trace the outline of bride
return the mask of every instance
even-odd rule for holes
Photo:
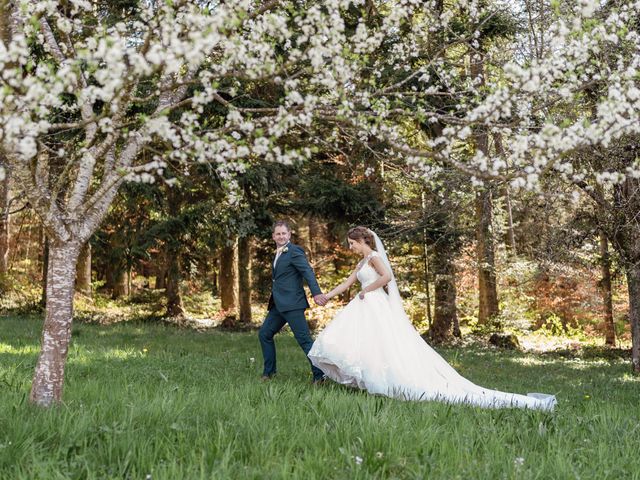
[[[476,385],[459,374],[433,349],[422,339],[407,317],[384,247],[376,234],[365,227],[358,226],[351,229],[347,235],[350,249],[363,257],[352,274],[341,284],[327,294],[327,298],[332,298],[346,290],[358,280],[361,285],[361,291],[347,306],[342,309],[318,337],[308,355],[314,365],[324,371],[328,377],[341,384],[358,387],[372,393],[407,400],[434,400],[452,403],[462,403],[491,408],[514,407],[547,410],[552,410],[557,402],[554,396],[534,393],[523,395],[492,390]],[[386,284],[388,293],[383,289]]]

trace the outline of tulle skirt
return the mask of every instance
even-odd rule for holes
[[[434,350],[422,339],[403,313],[393,309],[386,293],[381,288],[367,294],[363,300],[357,297],[344,307],[319,335],[308,355],[312,363],[323,371],[330,378],[338,383],[364,389],[371,393],[407,400],[430,400],[468,404],[489,408],[514,407],[547,410],[552,410],[556,403],[555,396],[535,393],[524,395],[491,390],[478,386],[461,376]]]

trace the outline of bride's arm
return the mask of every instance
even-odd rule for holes
[[[355,283],[357,279],[355,270],[346,280],[332,290],[326,295],[328,299],[330,299],[346,291],[349,287]]]
[[[380,276],[375,282],[369,285],[361,291],[359,295],[361,299],[364,298],[364,295],[369,292],[377,289],[386,285],[391,279],[391,274],[380,257],[375,256],[371,258],[370,262],[373,267]]]

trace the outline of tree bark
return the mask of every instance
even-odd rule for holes
[[[495,262],[494,241],[492,231],[492,196],[491,189],[486,189],[476,194],[476,219],[477,223],[476,232],[476,255],[478,266],[478,279],[479,303],[478,320],[480,324],[488,324],[493,318],[499,314],[499,308],[497,292],[497,284],[495,272]]]
[[[504,192],[507,214],[507,240],[506,244],[510,253],[515,255],[517,253],[515,237],[515,230],[513,220],[513,216],[510,191],[507,183],[504,188]],[[500,133],[493,133],[496,154],[500,156],[504,156],[504,149],[502,141],[502,137]]]
[[[492,192],[490,184],[477,192],[475,201],[476,209],[476,254],[478,266],[479,299],[478,320],[480,324],[487,324],[499,313],[495,269],[494,239],[492,233]],[[472,77],[479,80],[480,85],[485,85],[483,38],[479,38],[480,44],[479,48],[470,49],[471,54],[470,63],[470,72]],[[486,128],[481,125],[475,128],[474,137],[476,150],[489,157],[489,134]]]
[[[455,266],[453,260],[453,253],[447,245],[445,239],[435,242],[434,269],[435,307],[433,323],[429,331],[429,336],[435,343],[445,341],[449,338],[453,324],[457,324],[456,299],[457,293],[455,279]]]
[[[7,164],[3,155],[0,151],[0,167],[5,168],[5,178],[0,183],[0,275],[4,276],[8,273],[9,263],[10,233],[10,217],[9,213],[10,205],[9,172],[7,168]]]
[[[311,231],[308,219],[303,216],[297,223],[296,234],[297,232],[297,239],[296,243],[302,247],[306,252],[311,255],[312,251],[311,246]]]
[[[11,30],[10,26],[11,18],[11,10],[9,4],[10,0],[0,0],[0,11],[3,13],[0,16],[0,38],[7,46],[11,40]]]
[[[235,319],[237,306],[236,277],[235,264],[236,266],[236,243],[230,246],[226,246],[222,248],[220,258],[220,276],[219,280],[220,286],[221,308],[226,314],[226,318],[230,320]]]
[[[459,322],[459,318],[456,314],[453,319],[453,336],[457,338],[461,338],[462,336]]]
[[[185,312],[180,292],[181,272],[180,249],[179,244],[170,240],[167,250],[167,280],[166,285],[167,307],[167,315],[170,317],[179,317],[184,316]]]
[[[48,237],[42,228],[43,233],[42,246],[42,280],[41,285],[42,289],[41,300],[41,304],[43,307],[46,306],[47,294],[47,280],[49,264],[49,241]]]
[[[115,272],[114,279],[115,282],[113,286],[112,295],[112,299],[117,299],[123,297],[129,296],[130,294],[128,279],[128,273],[126,268],[121,268]]]
[[[517,252],[515,237],[515,230],[513,222],[513,216],[512,209],[511,198],[508,186],[505,189],[505,194],[507,213],[507,222],[508,220],[507,234],[508,240],[507,244],[511,253],[514,255],[518,253]]]
[[[600,287],[603,301],[604,313],[605,335],[605,341],[608,346],[615,346],[615,333],[613,313],[612,294],[612,288],[608,239],[604,231],[601,230],[599,235],[600,237],[600,259],[601,273],[602,277],[600,281]]]
[[[212,267],[212,275],[211,279],[212,289],[212,295],[216,298],[219,294],[219,282],[220,262],[219,255],[217,252],[213,258]]]
[[[115,266],[109,261],[105,266],[105,288],[113,293],[117,282],[117,275],[118,273]]]
[[[162,268],[159,267],[156,271],[155,285],[155,289],[165,289],[166,287],[166,280],[167,272],[166,268],[162,267]]]
[[[309,232],[310,246],[310,255],[314,258],[323,250],[323,246],[327,234],[326,229],[326,225],[313,216],[309,216],[308,219]]]
[[[426,317],[429,330],[431,329],[433,322],[433,318],[431,312],[431,303],[429,273],[429,255],[428,234],[426,226],[423,229],[423,236],[422,240],[423,246],[422,250],[424,274],[423,278],[426,297]],[[424,186],[421,194],[422,214],[424,218],[427,218],[427,213],[426,192]]]
[[[91,266],[92,251],[90,242],[87,242],[81,249],[78,261],[77,270],[76,290],[81,293],[89,297],[92,295],[91,278],[92,271]]]
[[[326,228],[326,240],[329,245],[337,245],[344,241],[337,232],[340,230],[336,222],[330,222]],[[334,272],[339,275],[342,273],[343,268],[347,265],[351,268],[351,262],[347,263],[338,250],[334,250],[330,252],[331,255]],[[339,295],[340,300],[346,303],[351,300],[351,293],[352,287],[348,287],[343,293]]]
[[[167,264],[166,245],[164,245],[161,250],[160,254],[157,256],[155,268],[155,289],[166,289]]]
[[[47,278],[47,295],[46,312],[41,342],[41,348],[36,367],[30,395],[30,401],[38,405],[47,407],[61,401],[64,378],[64,372],[72,329],[74,282],[76,274],[76,266],[80,248],[80,244],[69,242],[50,242]]]
[[[640,209],[640,181],[627,176],[623,183],[614,187],[613,202],[608,209],[602,208],[607,204],[603,202],[598,204],[603,217],[609,216],[609,224],[605,223],[603,228],[609,227],[606,233],[619,255],[625,270],[628,288],[629,304],[629,318],[632,340],[632,368],[635,373],[640,373],[640,226],[637,221],[637,216]]]
[[[171,233],[171,237],[166,244],[166,260],[167,276],[166,281],[167,315],[170,317],[182,317],[185,313],[180,291],[180,284],[182,279],[181,260],[182,247],[181,240],[182,231],[176,227]],[[175,219],[180,215],[183,198],[181,192],[178,188],[167,188],[167,204],[169,217]]]
[[[244,325],[249,325],[252,319],[251,312],[251,294],[252,290],[251,281],[251,237],[241,237],[238,243],[238,271],[239,315],[239,322]]]
[[[634,262],[626,266],[626,270],[629,298],[629,315],[632,337],[632,367],[634,372],[640,373],[640,262]]]
[[[431,303],[430,282],[429,278],[430,274],[429,269],[429,260],[427,238],[426,240],[426,233],[423,237],[423,258],[424,276],[423,276],[426,299],[426,304],[425,306],[427,323],[430,329],[433,323],[433,317],[431,311]]]

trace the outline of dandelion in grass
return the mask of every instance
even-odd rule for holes
[[[142,354],[143,352],[144,354],[148,353],[148,349],[147,348],[143,348],[142,350]]]
[[[354,458],[355,462],[357,465],[361,465],[363,462],[363,458],[359,456],[355,456]]]
[[[375,455],[377,459],[382,459],[383,457],[383,452],[378,451]]]

